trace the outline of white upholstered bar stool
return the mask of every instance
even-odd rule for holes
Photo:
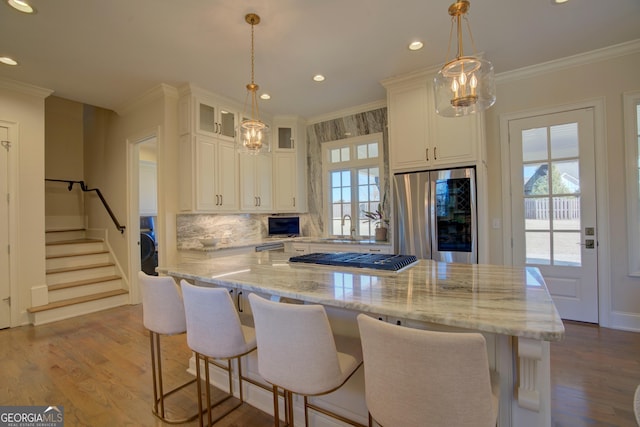
[[[499,376],[489,368],[485,339],[480,333],[457,333],[426,331],[394,325],[360,314],[358,321],[363,350],[366,400],[372,426],[372,418],[383,427],[409,427],[413,426],[428,427],[488,427],[496,425],[499,399]]]
[[[243,394],[243,380],[250,380],[243,376],[240,357],[247,354],[256,349],[255,329],[241,324],[239,316],[227,289],[191,285],[183,279],[181,285],[185,306],[187,329],[187,340],[189,347],[195,352],[196,371],[198,390],[198,400],[200,411],[200,425],[203,425],[203,418],[201,360],[204,364],[206,407],[208,425],[215,423],[244,403]],[[210,363],[228,371],[229,387],[229,393],[222,399],[212,405],[211,401],[209,365]],[[239,403],[226,410],[216,418],[212,420],[212,409],[233,396],[232,360],[237,358],[237,364],[239,384]],[[217,363],[212,359],[227,360],[226,366]]]
[[[292,399],[292,392],[304,396],[305,426],[308,426],[308,408],[355,426],[361,426],[361,424],[308,402],[308,397],[327,394],[338,389],[349,379],[362,363],[360,340],[334,337],[324,307],[319,305],[290,304],[270,301],[255,294],[250,294],[249,299],[253,314],[258,345],[258,371],[265,380],[274,386],[274,418],[275,426],[279,426],[278,388],[284,389],[285,405],[285,421],[288,426],[294,426]]]
[[[199,414],[180,419],[172,419],[167,416],[165,410],[165,399],[175,392],[195,382],[193,379],[167,392],[164,391],[162,368],[162,358],[160,340],[161,335],[173,335],[186,333],[186,322],[183,301],[178,286],[172,278],[167,276],[150,276],[141,271],[138,274],[138,281],[141,289],[143,309],[143,324],[150,334],[150,346],[154,395],[153,414],[168,423],[184,423],[195,419]]]

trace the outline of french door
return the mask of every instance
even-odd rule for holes
[[[598,323],[598,255],[595,165],[594,111],[592,107],[551,114],[512,120],[508,122],[511,175],[512,253],[514,265],[536,266],[540,269],[561,317],[565,319]]]

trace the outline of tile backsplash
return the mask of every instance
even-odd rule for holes
[[[221,244],[232,246],[238,246],[255,244],[267,237],[267,218],[272,215],[264,214],[231,214],[227,215],[217,214],[178,214],[176,219],[177,225],[177,246],[179,250],[190,249],[198,249],[202,247],[199,239],[208,237],[219,238]],[[301,235],[306,236],[313,235],[310,231],[309,214],[300,214]]]

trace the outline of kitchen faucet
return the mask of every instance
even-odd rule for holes
[[[350,222],[350,238],[355,240],[355,227],[353,227],[353,222],[351,216],[348,214],[344,214],[341,220],[341,225],[343,228],[345,224],[345,220],[348,218]]]

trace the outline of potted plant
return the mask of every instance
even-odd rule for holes
[[[385,194],[381,203],[379,203],[377,209],[374,211],[363,211],[363,215],[370,220],[375,221],[375,241],[387,241],[387,228],[390,222],[390,221],[386,216],[384,211],[384,207],[386,204],[386,194]]]

